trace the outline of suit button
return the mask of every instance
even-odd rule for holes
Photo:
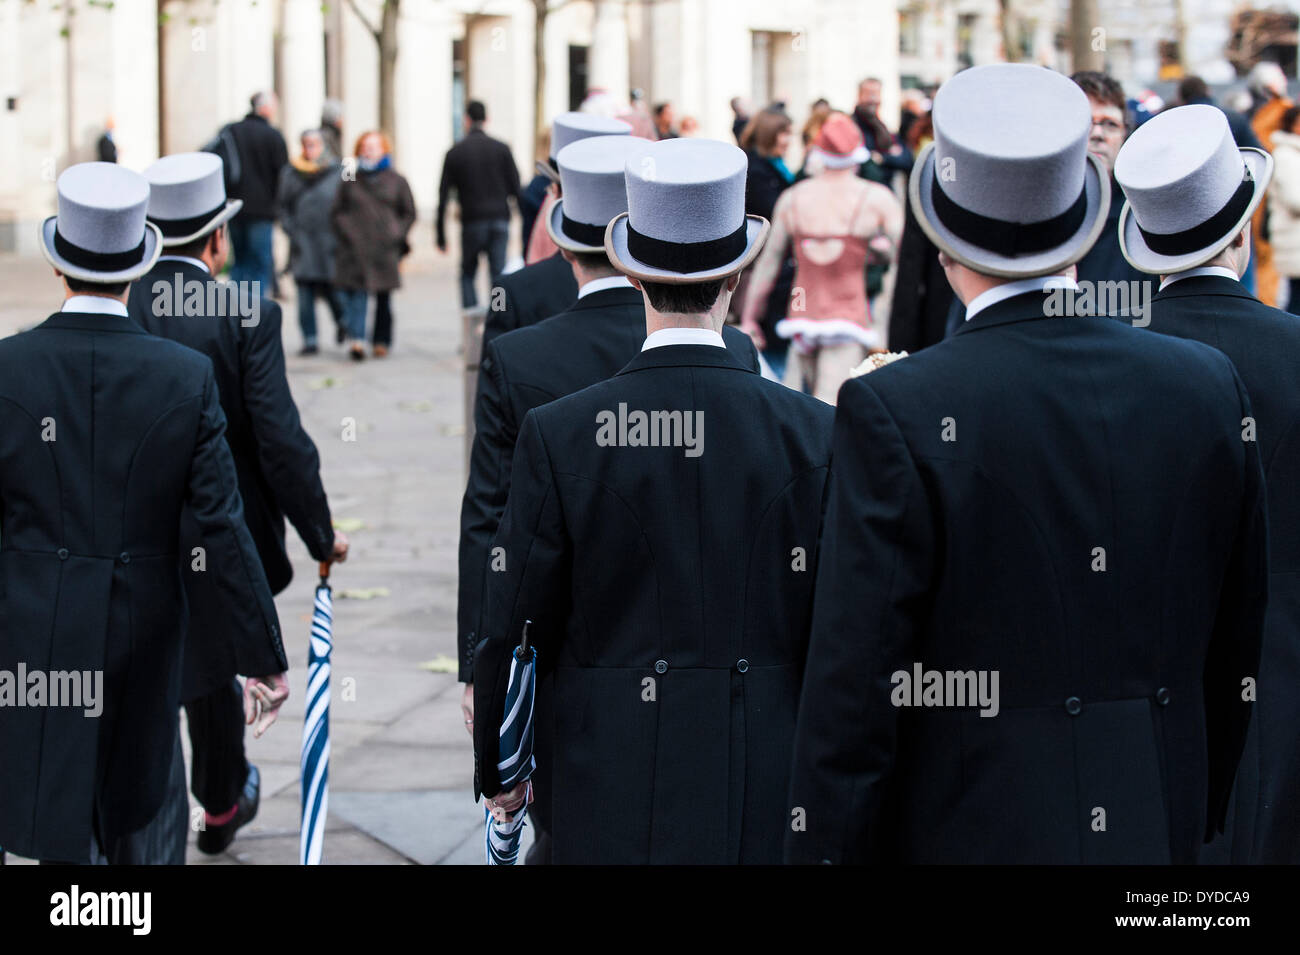
[[[1158,704],[1162,706],[1168,705],[1170,697],[1170,692],[1168,688],[1162,687],[1157,690],[1155,698]]]
[[[749,667],[749,662],[745,659],[741,659],[736,663],[736,668],[739,672],[743,673],[747,671]]]
[[[654,668],[657,673],[662,674],[666,672],[668,668],[668,665],[666,661],[661,659],[655,663]]]
[[[57,550],[57,555],[60,560],[66,560],[69,558],[70,554],[69,550],[65,547],[62,547]]]
[[[124,551],[119,556],[119,561],[124,564],[130,563],[130,557],[129,553]]]
[[[1080,714],[1082,707],[1081,701],[1078,697],[1070,696],[1065,702],[1065,708],[1067,713],[1072,716],[1076,716]]]

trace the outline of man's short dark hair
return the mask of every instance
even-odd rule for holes
[[[657,118],[661,116],[663,112],[671,106],[671,104],[668,100],[655,105],[653,108],[653,115]]]
[[[1297,120],[1300,120],[1300,106],[1292,106],[1286,110],[1282,117],[1280,131],[1287,133],[1293,133]]]
[[[615,271],[607,255],[603,252],[576,252],[572,254],[580,267],[588,271],[594,271],[600,269],[611,270]]]
[[[480,123],[486,121],[486,109],[483,103],[477,100],[471,100],[467,105],[465,111],[467,117],[473,122]]]
[[[1204,79],[1199,76],[1193,75],[1185,77],[1178,85],[1178,98],[1180,103],[1185,104],[1198,100],[1204,100],[1209,98],[1209,89]]]
[[[1127,101],[1121,85],[1109,75],[1098,71],[1079,71],[1072,75],[1071,79],[1088,97],[1104,104],[1117,107],[1122,112],[1126,109]]]
[[[180,256],[197,259],[201,259],[214,233],[210,232],[201,237],[183,245],[171,246],[165,250],[168,255]]]
[[[680,314],[701,314],[709,311],[715,304],[725,284],[725,278],[705,282],[684,284],[641,281],[642,286],[651,305],[657,312]]]
[[[109,284],[91,282],[77,279],[64,275],[65,280],[70,291],[77,294],[94,294],[118,297],[125,293],[130,283],[125,282]]]

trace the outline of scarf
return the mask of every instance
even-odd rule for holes
[[[358,167],[362,172],[372,173],[388,169],[391,165],[391,157],[387,154],[377,161],[362,159],[358,158]]]

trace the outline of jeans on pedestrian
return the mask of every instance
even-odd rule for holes
[[[229,273],[233,282],[260,282],[260,296],[271,297],[274,289],[274,267],[272,251],[272,219],[251,219],[237,216],[230,223],[229,232],[234,261]]]
[[[1289,296],[1286,310],[1290,313],[1296,315],[1300,315],[1300,277],[1290,277],[1288,281],[1289,291]]]
[[[509,229],[508,220],[476,220],[462,223],[461,238],[461,299],[463,308],[468,309],[477,305],[477,296],[474,286],[480,255],[487,254],[491,284],[495,285],[504,269]]]
[[[393,315],[391,311],[390,292],[385,291],[375,293],[375,318],[372,333],[372,344],[377,345],[390,346],[392,342]]]
[[[364,342],[366,335],[366,325],[368,302],[368,294],[365,289],[344,289],[340,288],[337,292],[342,307],[345,327],[349,338],[356,342]]]
[[[343,325],[343,313],[334,288],[328,282],[299,280],[297,284],[298,296],[298,319],[305,346],[317,345],[316,303],[318,298],[324,298],[329,306],[336,325]]]

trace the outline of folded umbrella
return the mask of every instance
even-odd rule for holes
[[[332,646],[332,592],[328,579],[330,564],[324,561],[320,566],[320,581],[315,594],[309,649],[309,670],[301,754],[301,786],[302,818],[300,832],[300,864],[317,866],[321,861],[328,803],[329,725],[330,657]]]
[[[502,723],[499,731],[498,770],[502,792],[506,792],[530,778],[535,768],[533,748],[533,718],[537,656],[535,648],[527,646],[527,632],[530,621],[525,621],[520,643],[512,655]],[[487,863],[494,865],[512,865],[516,863],[526,817],[529,791],[522,806],[509,820],[497,821],[485,806],[485,844]]]

